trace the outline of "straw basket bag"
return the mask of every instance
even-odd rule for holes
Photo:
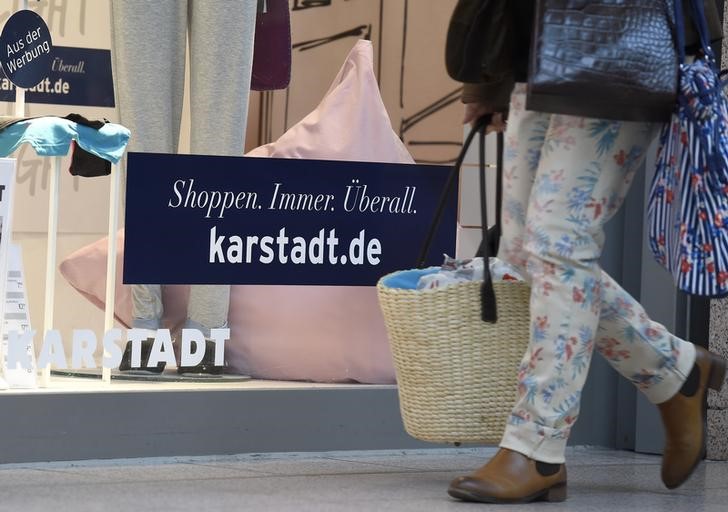
[[[465,282],[445,287],[421,290],[392,287],[392,280],[412,271],[398,272],[380,279],[377,288],[394,359],[399,391],[401,413],[407,432],[415,438],[432,442],[459,443],[463,442],[498,443],[517,395],[517,370],[525,352],[529,337],[529,319],[528,308],[530,289],[524,281],[492,281],[487,264],[489,254],[495,251],[499,234],[500,214],[494,228],[487,230],[485,200],[485,193],[481,192],[484,237],[479,250],[485,258],[484,281]],[[484,128],[488,121],[482,121],[469,135],[442,197],[446,199],[462,164],[465,152],[476,132],[480,133],[481,190],[484,184]],[[441,213],[438,211],[420,256],[419,266],[424,261]],[[501,181],[503,138],[498,134],[498,189]]]

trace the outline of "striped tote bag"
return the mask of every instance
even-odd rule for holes
[[[656,171],[651,187],[648,206],[649,242],[651,250],[658,262],[671,272],[679,289],[694,295],[717,297],[728,295],[728,103],[712,49],[708,43],[708,33],[701,1],[691,0],[694,19],[701,37],[704,54],[687,64],[680,35],[684,35],[684,24],[679,2],[675,2],[678,38],[681,62],[677,108],[670,121],[662,130]]]

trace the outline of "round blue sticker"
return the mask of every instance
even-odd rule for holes
[[[36,13],[30,10],[22,10],[13,14],[6,23],[0,35],[0,64],[7,78],[18,87],[27,88],[33,87],[46,77],[51,68],[52,58],[52,42],[50,32],[44,20]]]

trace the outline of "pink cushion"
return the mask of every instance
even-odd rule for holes
[[[76,251],[63,260],[60,266],[60,271],[64,278],[80,293],[92,303],[101,309],[105,308],[106,262],[108,251],[108,236],[99,240]],[[189,296],[189,285],[171,285],[163,287],[164,314],[162,319],[164,327],[176,330],[181,328],[186,317],[186,307]],[[126,327],[130,327],[132,323],[131,304],[131,287],[122,284],[123,264],[124,230],[120,229],[117,234],[117,264],[114,317]]]
[[[325,382],[394,383],[395,376],[385,328],[374,287],[286,286],[236,286],[232,286],[229,319],[231,339],[227,345],[226,358],[233,369],[257,378]],[[359,41],[351,51],[335,80],[317,108],[273,143],[252,150],[248,155],[266,157],[352,160],[403,163],[413,163],[411,156],[393,131],[374,76],[372,47],[369,41]],[[61,272],[71,284],[99,307],[103,307],[106,251],[106,238],[75,252],[62,263]],[[174,328],[183,322],[187,287],[165,287],[165,327]],[[117,278],[116,315],[127,326],[130,322],[130,287],[121,285]],[[122,254],[118,254],[119,273],[121,277]]]
[[[246,155],[286,158],[297,158],[402,163],[415,163],[402,142],[392,129],[389,117],[380,95],[373,69],[373,55],[371,42],[362,40],[354,46],[341,69],[320,104],[302,120],[291,128],[276,141],[252,150]]]

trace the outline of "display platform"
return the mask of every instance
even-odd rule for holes
[[[0,464],[48,461],[151,457],[214,455],[249,453],[423,448],[436,446],[417,441],[405,434],[400,415],[396,387],[358,384],[328,384],[300,382],[251,380],[240,382],[159,382],[152,386],[145,382],[117,380],[107,384],[100,379],[53,376],[49,388],[13,389],[0,392],[0,409],[13,412],[3,417],[3,434],[0,438]]]
[[[111,371],[111,380],[142,382],[209,382],[224,383],[243,382],[251,380],[251,376],[234,374],[213,375],[201,373],[191,373],[179,374],[175,368],[159,373],[153,373],[141,371],[119,371],[117,368]],[[76,370],[52,370],[51,375],[58,377],[93,379],[102,379],[102,369],[78,369]]]
[[[413,439],[405,431],[401,419],[396,386],[357,384],[259,380],[194,382],[190,380],[159,382],[152,386],[143,381],[115,380],[107,384],[102,379],[53,376],[48,388],[0,390],[0,409],[12,412],[3,416],[3,434],[0,438],[0,464],[119,458],[219,455],[249,453],[411,449],[446,447]],[[604,404],[584,403],[584,421],[577,424],[570,439],[570,444],[593,444],[592,409],[601,408]]]

